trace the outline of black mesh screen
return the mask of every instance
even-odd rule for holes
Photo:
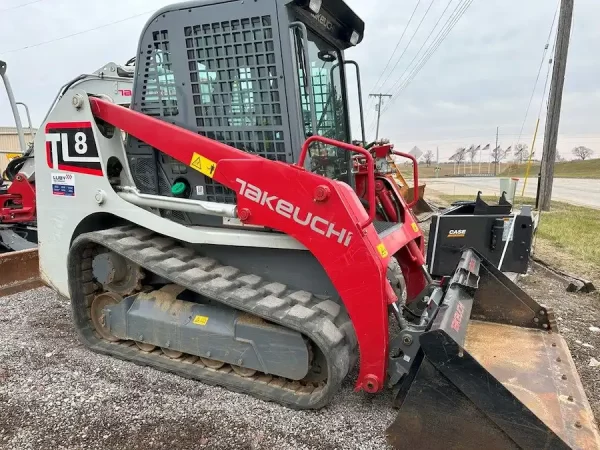
[[[272,160],[287,161],[286,155],[280,98],[279,76],[276,65],[271,17],[266,15],[185,27],[188,66],[196,124],[200,134],[240,149]],[[206,192],[208,201],[235,203],[234,192],[206,177]]]

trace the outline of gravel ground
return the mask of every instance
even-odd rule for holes
[[[352,392],[355,375],[351,376],[330,406],[318,411],[295,411],[222,389],[93,353],[85,349],[79,341],[71,324],[69,304],[49,289],[43,288],[0,299],[0,449],[134,449],[163,448],[178,449],[199,448],[222,449],[386,449],[384,430],[395,418],[390,392],[375,396]],[[600,418],[600,367],[589,366],[593,358],[600,361],[600,332],[594,327],[600,327],[600,296],[594,294],[582,295],[565,293],[559,283],[540,272],[523,278],[524,287],[533,297],[554,307],[596,416]]]
[[[218,388],[90,352],[79,341],[71,324],[69,304],[46,287],[0,299],[0,449],[141,449],[156,448],[185,449],[191,448],[230,449],[386,449],[384,430],[395,418],[390,392],[377,396],[353,393],[352,386],[355,375],[350,377],[330,406],[318,411],[297,411]]]

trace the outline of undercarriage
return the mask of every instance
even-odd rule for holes
[[[132,225],[80,235],[74,242],[69,257],[71,303],[77,329],[84,342],[93,350],[211,384],[217,385],[296,408],[319,408],[328,403],[356,360],[356,340],[351,323],[342,306],[332,299],[318,298],[308,292],[291,289],[280,283],[266,281],[253,274],[243,273],[234,267],[220,265],[216,260],[202,256],[172,240]],[[118,261],[121,256],[128,269],[122,279],[118,279],[120,272],[100,259],[107,251]],[[102,270],[114,273],[113,279],[103,286],[97,280]],[[210,326],[226,328],[217,333],[204,330]],[[272,345],[275,340],[282,343],[278,354]],[[147,283],[153,279],[160,286],[156,290]],[[132,269],[140,275],[131,281]],[[185,340],[186,333],[194,338]]]

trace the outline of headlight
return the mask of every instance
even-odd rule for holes
[[[353,31],[350,37],[350,44],[354,46],[356,46],[359,40],[360,36],[356,31]]]

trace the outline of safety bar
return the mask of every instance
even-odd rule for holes
[[[130,186],[123,186],[117,194],[123,199],[138,206],[166,209],[191,213],[225,217],[233,218],[237,218],[237,209],[235,205],[180,198],[146,194],[141,193],[138,189]]]
[[[11,86],[7,74],[6,76],[7,66],[6,62],[0,60],[0,78],[2,78],[5,86],[9,103],[11,107],[15,122],[18,138],[20,149],[23,155],[27,150],[27,146],[25,142],[22,125],[19,112],[17,106]]]
[[[25,103],[21,102],[16,102],[16,105],[20,105],[23,106],[26,112],[26,116],[28,120],[28,123],[29,133],[32,140],[34,139],[34,136],[33,131],[31,118],[28,106]]]
[[[353,60],[346,60],[343,65],[349,64],[354,65],[356,70],[357,83],[358,95],[359,109],[361,129],[361,133],[363,145],[367,144],[366,140],[364,120],[363,106],[362,95],[362,90],[360,74],[360,70],[359,66],[357,62]]]
[[[359,113],[361,129],[362,144],[365,146],[367,145],[365,130],[364,119],[363,103],[362,98],[362,88],[360,74],[360,70],[359,66],[357,62],[353,60],[347,60],[343,62],[344,67],[349,64],[355,66],[357,82],[358,97],[359,107]],[[333,79],[333,70],[339,67],[338,62],[331,67],[330,72],[330,79]],[[328,104],[333,93],[333,90],[329,95],[327,103]],[[317,128],[320,128],[320,121]],[[346,75],[345,77],[346,81],[347,79]]]
[[[375,195],[374,168],[374,161],[372,156],[369,151],[361,147],[355,146],[344,142],[338,141],[320,136],[310,136],[304,143],[302,147],[298,163],[298,166],[303,167],[305,162],[307,153],[310,145],[314,142],[319,142],[349,151],[362,154],[367,160],[368,176],[367,185],[369,208],[369,217],[364,223],[360,224],[361,229],[370,225],[373,221],[375,217],[376,204]]]
[[[318,133],[317,128],[315,98],[313,94],[313,89],[312,76],[310,72],[310,57],[308,47],[308,34],[306,25],[302,22],[297,21],[289,23],[289,28],[299,28],[302,34],[303,50],[306,66],[304,71],[308,73],[302,73],[306,82],[307,93],[311,110],[311,117],[312,133],[316,135]],[[299,66],[297,70],[301,70]],[[304,120],[301,121],[304,125]],[[300,99],[300,105],[301,103],[301,97]]]
[[[413,155],[395,150],[391,150],[394,155],[400,156],[412,160],[413,166],[413,185],[414,183],[413,192],[414,190],[413,196],[413,200],[408,204],[408,208],[412,208],[419,200],[418,181],[418,164],[417,160]]]

